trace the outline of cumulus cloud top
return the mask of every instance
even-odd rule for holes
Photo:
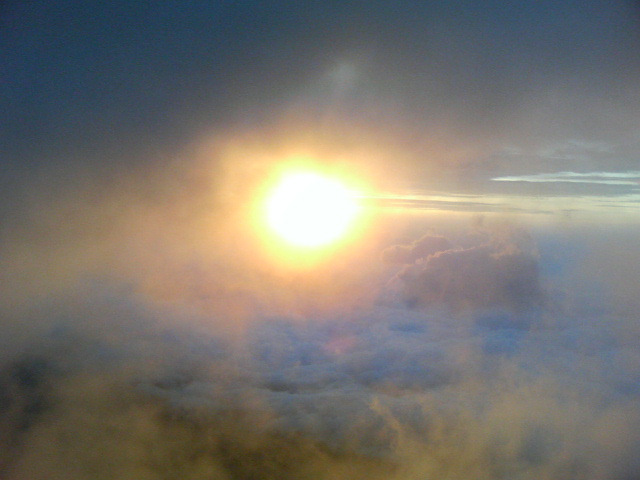
[[[539,279],[537,253],[528,240],[515,232],[509,238],[493,239],[477,238],[478,244],[464,247],[457,247],[445,237],[428,235],[409,246],[393,246],[383,251],[383,258],[389,261],[406,265],[396,276],[403,284],[402,295],[406,303],[412,306],[447,305],[456,309],[469,309],[499,307],[524,308],[538,305],[542,298],[542,290]]]

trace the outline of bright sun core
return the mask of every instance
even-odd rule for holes
[[[336,241],[345,234],[358,209],[351,193],[339,181],[311,172],[299,172],[285,175],[275,187],[267,199],[266,212],[268,225],[284,240],[289,244],[300,247],[320,247]]]

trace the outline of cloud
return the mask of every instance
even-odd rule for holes
[[[518,313],[505,313],[505,323],[466,323],[463,318],[435,309],[411,310],[398,305],[372,305],[366,308],[303,318],[285,316],[262,318],[236,343],[218,336],[214,329],[199,329],[183,312],[172,323],[160,318],[173,315],[165,309],[151,309],[112,297],[100,302],[97,290],[88,304],[86,295],[70,305],[49,333],[22,343],[23,353],[3,361],[2,444],[4,478],[84,478],[97,471],[98,478],[162,478],[168,474],[182,478],[370,478],[403,480],[446,475],[494,478],[510,475],[519,478],[632,478],[640,469],[636,457],[640,412],[636,402],[640,365],[637,345],[629,333],[610,329],[611,319],[593,311],[591,318],[566,312],[530,329],[513,326]],[[75,314],[85,323],[100,311],[103,315],[102,327],[91,321],[81,333],[68,319]],[[615,319],[633,329],[633,317]],[[498,341],[510,348],[495,348]]]
[[[558,179],[628,182],[637,174],[638,48],[634,18],[622,3],[532,4],[524,10],[498,2],[439,5],[428,2],[273,2],[252,8],[233,2],[146,5],[118,2],[9,2],[2,6],[3,105],[0,257],[0,477],[8,479],[355,479],[414,480],[428,478],[621,480],[640,476],[640,373],[637,234],[630,235],[631,222],[616,230],[611,219],[581,226],[538,224],[532,238],[515,229],[465,235],[451,211],[523,212],[572,207],[566,197],[541,199],[534,188],[524,204],[489,193],[509,182],[476,185],[477,180],[525,174],[534,162],[546,162],[538,171],[565,171]],[[372,226],[357,240],[313,262],[273,253],[256,221],[257,200],[276,169],[302,157],[315,166],[372,184],[372,197],[421,208],[412,219],[372,211]],[[448,210],[442,231],[423,209]],[[377,195],[398,185],[410,195]],[[638,198],[628,197],[624,207],[635,214]],[[419,238],[397,246],[389,238]],[[418,235],[429,228],[447,235]]]
[[[0,475],[10,480],[25,478],[212,478],[372,478],[410,480],[428,476],[488,478],[631,478],[640,471],[635,460],[639,441],[637,305],[612,308],[598,280],[633,300],[638,273],[632,268],[637,240],[615,231],[616,244],[606,237],[575,262],[582,270],[572,279],[565,261],[566,252],[589,248],[596,228],[568,238],[544,231],[540,254],[531,234],[516,228],[491,228],[488,220],[466,235],[466,225],[385,249],[385,237],[412,237],[398,225],[370,233],[374,238],[320,265],[317,270],[291,272],[276,266],[260,248],[260,235],[246,225],[247,201],[265,169],[242,154],[209,150],[224,160],[212,167],[204,160],[162,172],[146,170],[111,184],[101,183],[52,198],[36,192],[30,213],[3,230],[1,274],[7,285],[1,296],[0,405]],[[397,271],[400,290],[407,300],[413,295],[420,309],[386,299]],[[424,224],[417,221],[408,231],[422,231]],[[545,288],[552,271],[555,290]]]
[[[382,253],[382,258],[384,262],[400,264],[408,264],[413,263],[420,259],[425,258],[436,253],[451,249],[452,245],[448,239],[440,235],[426,235],[409,245],[398,245],[387,248]]]
[[[640,171],[628,171],[626,172],[591,172],[585,173],[567,172],[545,173],[529,175],[511,176],[505,176],[492,178],[493,181],[510,182],[520,182],[549,183],[559,182],[562,183],[577,183],[594,184],[611,185],[638,186],[640,181]]]
[[[469,309],[499,307],[518,308],[530,307],[539,304],[542,299],[542,290],[539,277],[536,251],[526,242],[521,242],[515,234],[512,238],[496,240],[464,248],[455,246],[448,240],[443,237],[426,236],[412,246],[397,246],[385,250],[385,257],[406,265],[396,276],[402,283],[402,296],[407,304],[412,306],[447,305],[456,309]]]

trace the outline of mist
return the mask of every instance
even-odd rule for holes
[[[9,478],[397,478],[626,478],[637,476],[640,361],[635,290],[639,274],[627,264],[637,255],[637,229],[622,225],[616,230],[574,226],[562,231],[495,218],[479,221],[472,214],[453,224],[426,215],[385,222],[381,212],[356,251],[345,248],[324,265],[295,271],[238,239],[240,227],[213,208],[211,214],[197,205],[210,204],[188,188],[165,203],[150,194],[127,196],[127,214],[112,214],[112,202],[123,201],[122,185],[113,192],[91,193],[70,203],[49,204],[42,218],[15,227],[3,243],[2,404],[2,476]],[[161,178],[168,196],[174,182]]]
[[[0,108],[4,112],[0,135],[0,477],[6,479],[362,479],[406,480],[431,478],[631,480],[640,477],[640,339],[638,185],[638,8],[633,2],[565,2],[517,7],[498,1],[437,5],[430,2],[204,2],[103,5],[73,1],[4,3],[0,9]],[[347,237],[322,249],[291,249],[264,225],[264,203],[278,174],[301,167],[346,182],[362,210]]]

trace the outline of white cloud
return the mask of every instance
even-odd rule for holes
[[[636,186],[640,185],[640,171],[612,172],[594,172],[580,173],[565,171],[566,172],[531,174],[533,175],[503,176],[491,178],[493,181],[504,182],[520,182],[543,183],[577,183],[628,186]]]

